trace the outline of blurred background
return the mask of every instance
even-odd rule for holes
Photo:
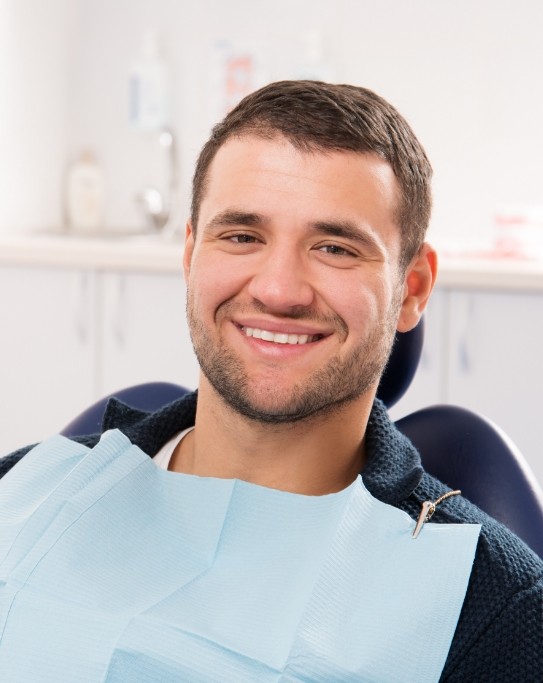
[[[114,227],[136,226],[142,220],[133,195],[156,177],[161,161],[157,142],[130,126],[130,84],[135,65],[143,59],[149,32],[155,32],[158,51],[169,72],[170,122],[179,142],[182,213],[186,213],[194,157],[226,102],[226,78],[239,78],[239,93],[271,80],[309,75],[368,86],[390,100],[409,120],[428,152],[435,169],[435,207],[430,236],[442,245],[487,244],[496,214],[505,205],[543,204],[540,161],[543,156],[543,90],[540,77],[543,64],[543,4],[535,0],[333,0],[245,0],[188,2],[177,0],[0,0],[0,83],[3,105],[0,111],[0,178],[3,200],[0,204],[0,230],[21,230],[57,226],[62,222],[63,180],[67,165],[86,149],[95,155],[106,177],[105,222]],[[239,60],[228,75],[224,62]]]
[[[183,287],[180,276],[181,234],[189,206],[191,177],[195,158],[212,125],[244,94],[271,80],[307,77],[365,85],[387,98],[408,119],[427,151],[435,171],[435,206],[429,236],[443,256],[441,281],[428,316],[428,344],[411,397],[396,414],[437,401],[458,402],[486,413],[513,432],[543,480],[543,465],[534,425],[538,417],[536,387],[543,378],[538,343],[543,296],[543,191],[540,161],[543,157],[543,86],[543,4],[537,0],[230,0],[46,0],[0,0],[0,311],[5,340],[0,343],[1,410],[7,418],[0,440],[0,452],[48,434],[99,395],[142,379],[169,379],[194,387],[198,376],[183,318]],[[168,236],[158,244],[129,242],[128,236],[144,231]],[[127,236],[122,246],[111,234]],[[67,240],[84,232],[85,241]],[[175,320],[166,331],[163,318]]]

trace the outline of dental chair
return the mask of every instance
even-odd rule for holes
[[[190,392],[190,389],[168,382],[150,382],[127,387],[119,390],[100,399],[85,410],[71,421],[61,432],[64,436],[71,437],[99,433],[101,429],[102,421],[106,405],[110,398],[116,398],[133,407],[145,411],[153,411],[177,399]]]
[[[461,489],[464,496],[513,531],[543,558],[543,492],[525,459],[509,438],[491,421],[471,411],[453,405],[435,405],[417,411],[396,421],[396,427],[410,439],[420,452],[424,469],[454,489]],[[128,387],[101,399],[87,409],[61,431],[66,437],[100,432],[102,417],[108,399],[113,396],[138,409],[152,411],[186,394],[190,390],[178,385],[164,382],[155,382]],[[418,326],[408,333],[398,333],[389,362],[381,380],[377,395],[389,408],[396,404],[407,390],[416,372],[422,351],[424,336],[424,318]]]

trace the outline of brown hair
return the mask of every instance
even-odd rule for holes
[[[219,123],[214,127],[198,158],[193,181],[191,217],[194,230],[196,230],[201,202],[205,193],[209,168],[218,150],[230,137],[251,134],[266,138],[281,134],[298,149],[309,152],[322,150],[349,151],[378,154],[390,164],[398,181],[401,193],[396,215],[402,233],[402,250],[401,265],[406,266],[418,251],[423,243],[431,212],[431,182],[432,170],[424,150],[404,118],[384,99],[367,89],[350,85],[329,84],[315,81],[296,80],[272,83],[247,96]]]

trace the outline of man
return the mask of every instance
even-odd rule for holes
[[[375,394],[397,330],[406,332],[418,324],[436,277],[436,254],[424,240],[430,213],[430,164],[409,126],[388,103],[364,88],[299,81],[275,83],[247,97],[214,129],[197,162],[184,260],[191,336],[202,371],[198,392],[149,415],[112,401],[104,419],[104,434],[71,441],[58,437],[5,458],[0,473],[22,460],[0,484],[0,515],[11,512],[0,557],[0,669],[12,680],[50,680],[38,664],[43,661],[64,680],[151,681],[537,681],[543,676],[543,563],[516,537],[422,470],[417,452],[395,429]],[[425,524],[424,501],[437,503],[432,522]],[[30,644],[24,636],[29,628],[35,636]]]

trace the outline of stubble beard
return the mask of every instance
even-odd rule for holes
[[[240,358],[229,349],[220,347],[211,337],[200,316],[196,312],[193,298],[189,289],[187,293],[187,314],[192,342],[201,370],[211,385],[223,400],[237,413],[253,421],[270,424],[287,424],[335,413],[343,406],[359,398],[375,387],[387,363],[395,336],[399,303],[394,300],[382,320],[346,358],[333,357],[326,365],[316,370],[302,383],[293,383],[287,394],[268,381],[265,386],[251,388],[249,377]],[[303,318],[307,322],[315,321],[315,316],[307,315]],[[340,319],[334,319],[341,322],[341,326],[347,331],[346,325]],[[222,305],[227,309],[230,301]]]

